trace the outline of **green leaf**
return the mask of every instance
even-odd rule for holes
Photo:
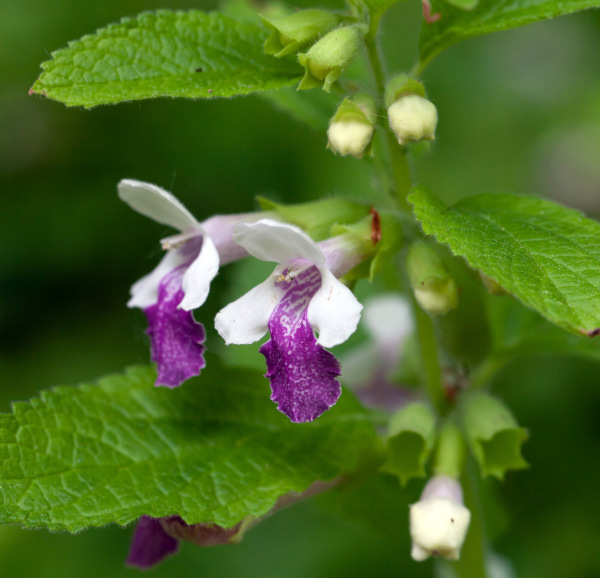
[[[228,97],[281,88],[297,83],[301,77],[301,69],[295,61],[279,60],[264,54],[262,47],[266,32],[260,25],[219,14],[192,10],[188,12],[159,11],[155,13],[143,13],[134,18],[127,18],[69,44],[68,48],[53,52],[53,59],[42,64],[44,71],[30,90],[71,106],[93,107],[97,105],[160,97],[206,98],[215,97]]]
[[[452,45],[469,38],[504,30],[520,27],[528,24],[587,9],[600,6],[599,0],[481,0],[475,9],[469,11],[443,3],[435,3],[434,12],[441,14],[441,18],[433,24],[423,23],[419,45],[421,70],[438,54]]]
[[[369,17],[369,30],[368,37],[371,41],[375,38],[381,18],[388,9],[395,4],[402,0],[350,0],[350,4],[359,15],[366,13]]]
[[[423,477],[425,473],[425,465],[435,443],[435,416],[430,408],[422,402],[415,402],[406,406],[396,413],[390,422],[389,431],[389,437],[387,441],[388,456],[384,464],[380,467],[381,471],[397,476],[403,486],[413,477]]]
[[[465,199],[450,208],[445,207],[435,196],[423,189],[418,189],[408,197],[425,233],[434,235],[439,242],[448,244],[454,254],[464,257],[471,266],[482,271],[523,302],[563,328],[594,337],[600,325],[600,224],[585,217],[579,212],[533,196],[518,196],[510,194],[484,194]]]
[[[346,392],[336,407],[314,423],[298,426],[278,412],[269,398],[268,384],[258,371],[222,368],[214,358],[201,376],[174,390],[154,387],[155,372],[148,368],[132,368],[125,374],[103,378],[98,384],[56,388],[27,403],[15,403],[12,415],[0,415],[0,523],[18,523],[30,528],[77,531],[110,523],[127,524],[144,514],[159,517],[179,513],[188,524],[206,522],[229,528],[248,516],[260,516],[269,511],[279,497],[291,491],[302,492],[316,480],[328,481],[357,468],[362,457],[378,449],[378,436],[355,400]]]

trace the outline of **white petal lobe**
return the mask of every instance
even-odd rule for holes
[[[162,279],[170,272],[185,262],[185,256],[178,251],[174,250],[167,252],[154,270],[137,281],[131,288],[131,298],[126,305],[131,308],[135,307],[143,309],[156,303],[158,298],[158,287]]]
[[[118,184],[118,193],[120,198],[136,211],[162,224],[168,225],[181,231],[185,231],[198,226],[198,222],[179,200],[175,196],[158,186],[145,182],[129,179],[125,179]]]
[[[263,219],[254,223],[240,223],[234,227],[233,239],[253,256],[264,261],[270,261],[282,264],[287,264],[298,259],[308,261],[316,265],[324,264],[324,255],[316,243],[298,227],[270,219]]]
[[[201,249],[199,255],[191,264],[185,273],[182,283],[182,288],[184,292],[184,298],[178,306],[185,310],[191,310],[201,306],[205,302],[210,290],[210,283],[218,273],[219,265],[219,255],[215,245],[209,236],[204,236]]]
[[[221,310],[215,317],[215,328],[227,344],[251,344],[262,338],[267,331],[267,325],[272,313],[279,302],[281,294],[275,286],[274,279],[271,275],[266,281],[256,286],[247,293]]]
[[[356,329],[360,318],[362,306],[350,290],[342,283],[325,267],[320,267],[322,281],[320,289],[314,296],[309,304],[307,313],[309,322],[312,328],[318,332],[318,343],[325,347],[332,347],[346,341]]]

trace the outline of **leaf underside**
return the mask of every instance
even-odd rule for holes
[[[473,10],[465,10],[451,6],[442,1],[434,4],[435,12],[440,14],[441,18],[433,23],[423,23],[419,45],[421,68],[425,67],[435,56],[452,45],[467,39],[503,30],[511,29],[587,9],[600,6],[599,0],[481,0]]]
[[[193,10],[184,12],[163,11],[143,13],[134,18],[127,18],[71,43],[67,48],[53,52],[51,60],[42,64],[43,72],[30,91],[41,94],[70,106],[92,107],[97,105],[160,97],[206,98],[244,95],[257,91],[266,91],[295,85],[301,77],[301,68],[291,59],[277,59],[263,54],[262,44],[266,35],[263,28],[251,22],[235,20],[226,15]]]

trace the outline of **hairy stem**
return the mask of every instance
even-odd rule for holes
[[[466,469],[463,486],[465,505],[471,512],[471,518],[470,527],[461,554],[460,560],[453,564],[457,578],[486,578],[485,550],[486,546],[485,530],[483,522],[483,515],[480,491],[480,481],[476,471],[475,465],[471,459]]]
[[[435,334],[431,318],[418,306],[413,297],[412,302],[416,324],[418,343],[420,354],[423,378],[426,391],[431,402],[440,413],[445,413],[447,403],[442,380],[442,376]]]

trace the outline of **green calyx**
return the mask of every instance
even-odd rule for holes
[[[351,121],[363,123],[373,127],[376,123],[376,104],[374,99],[369,95],[362,93],[350,98],[345,98],[330,121],[330,125],[334,123]]]
[[[337,25],[340,19],[337,15],[325,10],[304,10],[288,16],[270,19],[261,15],[262,23],[272,32],[263,45],[265,53],[279,58],[283,56],[297,52],[301,47],[315,40],[322,34],[328,31]]]
[[[426,92],[423,84],[422,83],[406,74],[400,74],[390,80],[386,86],[384,98],[386,110],[395,102],[404,96],[412,94],[425,98],[426,98]]]
[[[413,477],[425,477],[425,465],[435,444],[435,416],[431,408],[422,402],[415,402],[404,407],[393,416],[390,422],[386,444],[388,452],[388,458],[381,467],[381,471],[397,476],[403,486]]]
[[[428,243],[419,241],[412,244],[408,252],[406,262],[409,279],[416,299],[422,309],[431,315],[443,315],[458,306],[458,293],[456,283],[443,264],[435,248]]]
[[[317,201],[288,205],[279,204],[260,196],[256,199],[263,210],[275,212],[276,218],[297,225],[316,241],[323,240],[332,236],[340,234],[334,226],[338,225],[350,225],[368,216],[369,210],[366,206],[340,198],[328,198]]]
[[[298,61],[305,69],[305,75],[297,89],[301,90],[322,87],[326,92],[330,92],[332,86],[350,63],[357,51],[362,37],[366,31],[363,25],[351,25],[337,28],[329,32],[318,41],[305,53],[298,53]]]
[[[479,464],[482,476],[491,475],[503,481],[506,471],[526,469],[528,465],[521,454],[521,447],[528,437],[527,429],[519,427],[510,411],[502,402],[486,393],[480,392],[466,393],[463,408],[463,424],[470,447],[473,454]]]

